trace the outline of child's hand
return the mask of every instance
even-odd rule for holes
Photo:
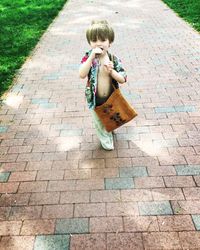
[[[103,53],[103,49],[102,49],[98,47],[94,48],[92,51],[92,55],[93,59],[97,56],[101,55]]]
[[[110,62],[104,64],[105,69],[108,74],[111,74],[112,70],[113,70],[114,66],[112,61],[108,61]]]

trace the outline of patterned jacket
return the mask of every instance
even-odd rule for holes
[[[94,109],[96,105],[96,99],[97,81],[98,68],[99,68],[98,60],[95,58],[93,61],[88,75],[88,79],[85,91],[86,98],[88,105],[89,109]],[[122,66],[121,60],[114,55],[112,56],[109,52],[108,55],[111,61],[113,61],[114,66],[114,70],[115,70],[122,75],[125,79],[125,81],[127,80],[127,76],[125,71],[123,67]],[[86,62],[92,51],[93,50],[90,50],[86,52],[84,57],[82,58],[81,63],[82,63]],[[120,87],[115,79],[112,79],[112,83],[115,87],[116,88]]]

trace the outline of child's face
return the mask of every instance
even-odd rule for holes
[[[110,43],[108,39],[107,39],[104,41],[98,40],[94,42],[92,41],[90,41],[90,46],[91,44],[92,49],[94,49],[98,47],[102,49],[103,49],[104,52],[107,52],[110,46]]]

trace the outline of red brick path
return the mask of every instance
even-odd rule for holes
[[[115,0],[111,1],[97,0],[71,0],[60,13],[44,35],[31,56],[23,66],[15,84],[8,94],[0,111],[0,225],[0,249],[25,250],[51,249],[62,250],[67,249],[122,250],[200,249],[200,183],[200,108],[199,76],[200,52],[199,34],[190,27],[159,0]],[[127,70],[129,83],[122,87],[124,93],[140,114],[136,119],[115,132],[115,151],[105,152],[100,148],[84,98],[84,82],[78,78],[78,69],[80,60],[88,46],[85,37],[85,29],[94,18],[107,19],[113,26],[116,33],[116,38],[111,50],[121,58]]]

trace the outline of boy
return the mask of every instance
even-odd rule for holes
[[[102,147],[106,150],[114,150],[113,137],[112,132],[107,132],[104,127],[94,110],[95,107],[103,104],[107,100],[114,90],[114,87],[118,89],[118,83],[122,83],[126,82],[126,72],[122,67],[121,62],[115,55],[112,62],[112,57],[108,51],[110,46],[114,40],[114,32],[111,26],[104,20],[100,21],[93,21],[91,25],[86,32],[87,41],[91,47],[90,51],[86,52],[85,56],[82,58],[81,65],[79,71],[79,77],[83,79],[88,76],[88,82],[86,88],[86,96],[89,108],[92,110],[92,114],[97,135],[100,140]]]

